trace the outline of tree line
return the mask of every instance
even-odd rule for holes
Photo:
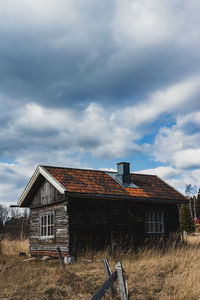
[[[12,239],[23,239],[28,237],[29,231],[29,211],[28,209],[14,208],[5,206],[0,204],[0,236],[4,236],[5,235]]]

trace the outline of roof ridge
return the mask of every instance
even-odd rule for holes
[[[117,173],[117,169],[116,171],[102,170],[93,169],[87,168],[89,169],[85,168],[81,168],[67,167],[55,166],[45,165],[41,165],[39,166],[46,168],[44,167],[54,168],[63,169],[74,170],[89,171],[99,172],[106,173]],[[132,175],[148,176],[152,176],[157,177],[159,176],[152,174],[144,174],[132,172],[129,173]]]
[[[135,173],[129,173],[135,175],[148,176],[152,176],[157,177],[157,175],[151,174],[145,174],[137,173],[133,172]]]
[[[98,170],[92,169],[87,168],[89,169],[80,168],[66,167],[53,166],[41,165],[39,166],[46,168],[46,167],[53,168],[66,169],[70,170],[68,169],[72,170],[76,170],[89,171],[101,172],[105,173],[109,171]]]

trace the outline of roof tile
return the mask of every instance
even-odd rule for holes
[[[58,181],[65,187],[67,191],[73,193],[92,194],[96,194],[110,196],[117,196],[138,198],[182,200],[185,201],[186,199],[185,197],[158,177],[154,175],[146,175],[131,173],[131,181],[139,188],[125,188],[116,181],[105,171],[101,171],[82,169],[77,169],[56,167],[46,166],[41,166],[44,168]]]

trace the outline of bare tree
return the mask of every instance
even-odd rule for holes
[[[191,184],[186,184],[185,188],[185,192],[186,196],[187,197],[189,201],[189,205],[192,217],[196,222],[197,215],[196,217],[196,209],[197,195],[196,197],[197,191],[197,187],[196,185],[192,186]]]
[[[29,224],[29,211],[28,209],[16,208],[10,207],[12,208],[8,208],[2,205],[0,207],[0,231],[11,238],[19,238],[23,239],[23,238],[28,236]]]
[[[5,206],[0,204],[0,223],[1,221],[4,225],[7,220],[8,220],[9,216],[9,209]]]

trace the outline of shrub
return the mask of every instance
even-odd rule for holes
[[[186,231],[187,233],[191,233],[194,232],[195,228],[195,226],[194,222],[192,218],[191,212],[189,206],[190,205],[185,204],[183,205],[182,206],[180,217],[180,226],[181,232]]]

